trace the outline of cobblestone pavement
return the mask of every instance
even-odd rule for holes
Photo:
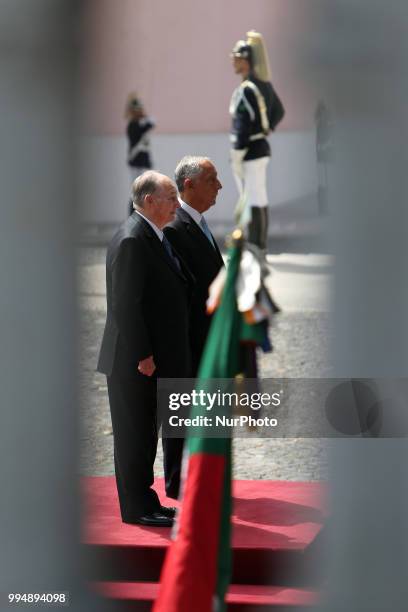
[[[260,378],[321,378],[330,376],[329,345],[331,333],[326,297],[322,288],[328,289],[330,265],[325,256],[298,256],[295,260],[289,256],[276,256],[272,259],[274,296],[285,310],[275,317],[270,334],[274,347],[273,353],[260,354]],[[105,377],[95,372],[96,362],[105,319],[104,274],[104,248],[80,248],[78,261],[80,286],[80,380],[82,425],[81,430],[81,473],[85,475],[113,475],[113,442]],[[246,439],[234,439],[233,473],[235,478],[248,479],[318,480],[327,478],[327,441],[323,439],[308,438],[282,439]],[[159,445],[155,467],[155,474],[162,475],[162,451]],[[322,296],[315,296],[313,292],[321,292]]]

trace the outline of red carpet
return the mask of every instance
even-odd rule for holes
[[[316,592],[310,590],[281,587],[244,585],[231,585],[226,598],[229,609],[238,612],[273,610],[275,612],[280,609],[288,610],[288,608],[295,607],[298,611],[300,606],[307,607],[316,605],[319,600]],[[152,603],[157,595],[159,587],[158,583],[134,583],[117,582],[113,583],[95,583],[91,586],[96,593],[115,601],[121,610],[150,610]]]
[[[229,608],[236,610],[277,610],[279,606],[311,605],[315,599],[313,592],[315,577],[311,572],[320,553],[319,541],[326,515],[324,497],[325,486],[319,483],[256,480],[258,481],[234,481],[233,540],[233,583],[229,596]],[[156,592],[154,583],[159,580],[161,566],[170,538],[170,529],[154,528],[122,524],[120,517],[114,477],[91,477],[83,479],[86,508],[83,539],[88,563],[90,580],[98,583],[98,590],[111,595],[114,599],[132,601],[134,610],[148,610]],[[163,479],[157,479],[156,488],[164,505],[175,505],[174,500],[167,500],[163,494]],[[146,607],[134,607],[136,600],[144,600]]]

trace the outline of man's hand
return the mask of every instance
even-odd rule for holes
[[[142,374],[148,376],[152,376],[156,368],[153,358],[153,355],[152,355],[140,361],[138,365],[138,371]]]

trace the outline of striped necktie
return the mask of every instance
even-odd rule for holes
[[[209,241],[215,250],[214,238],[213,240],[213,238],[209,228],[203,215],[201,218],[200,224],[199,224],[202,230]]]

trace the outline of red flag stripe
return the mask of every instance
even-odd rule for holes
[[[154,612],[211,612],[217,582],[218,558],[223,488],[226,464],[224,455],[211,455],[203,453],[190,454],[181,514],[179,520],[177,538],[172,544],[166,556],[161,576],[161,585],[158,597],[153,608]]]

